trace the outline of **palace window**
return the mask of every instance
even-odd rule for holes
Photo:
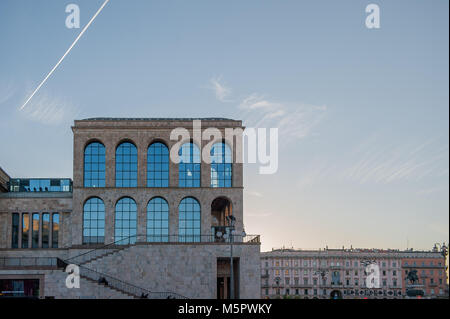
[[[94,197],[87,200],[84,205],[83,210],[83,244],[93,244],[104,243],[105,235],[105,211],[104,202],[99,198]]]
[[[232,153],[230,148],[227,144],[222,142],[223,143],[217,143],[212,146],[211,151],[211,187],[232,187]]]
[[[32,216],[32,248],[39,248],[39,231],[40,221],[40,217],[39,213],[33,213]]]
[[[147,242],[168,242],[169,236],[169,207],[167,201],[163,198],[159,197],[155,197],[148,203],[147,208]]]
[[[187,197],[182,200],[179,205],[179,240],[182,242],[199,242],[200,240],[201,228],[200,224],[201,220],[201,211],[199,202],[195,198]]]
[[[119,242],[116,244],[133,244],[136,242],[137,226],[137,206],[135,202],[132,198],[126,197],[119,200],[116,205],[115,210],[115,242]]]
[[[84,153],[84,187],[105,187],[105,149],[104,145],[98,142],[93,142],[86,146]]]
[[[155,142],[149,146],[147,154],[147,187],[169,187],[169,151],[166,145],[159,142]]]
[[[116,187],[137,187],[137,172],[138,168],[137,153],[137,149],[135,145],[128,142],[124,142],[119,145],[116,150]]]
[[[49,248],[50,242],[49,243],[50,233],[50,214],[48,213],[43,213],[42,216],[42,248]]]
[[[29,238],[30,222],[28,213],[23,213],[22,216],[22,248],[28,248],[29,246],[29,242],[28,244]]]
[[[60,220],[59,213],[53,213],[52,216],[52,248],[58,248],[59,242],[59,236]]]
[[[20,231],[19,227],[20,221],[20,215],[17,213],[13,213],[12,216],[12,248],[18,248],[19,240],[19,235]]]
[[[186,143],[181,146],[179,153],[180,158],[179,169],[179,187],[200,187],[201,175],[201,166],[200,151],[197,145],[193,143]]]

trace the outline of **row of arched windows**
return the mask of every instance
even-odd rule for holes
[[[123,142],[116,148],[115,161],[115,175],[116,187],[137,187],[138,165],[137,147],[132,142]],[[169,150],[167,146],[160,142],[155,142],[148,147],[147,156],[147,187],[169,187]],[[191,141],[182,145],[179,150],[180,163],[179,164],[179,187],[201,187],[201,155],[199,147]],[[84,153],[84,187],[105,187],[105,146],[99,142],[92,142],[86,146]],[[224,141],[213,145],[211,149],[211,187],[232,187],[232,153],[230,148]]]
[[[135,243],[137,231],[137,206],[135,201],[129,197],[124,197],[117,202],[115,206],[114,231],[114,242],[120,241],[121,244]],[[104,243],[105,239],[105,206],[103,201],[97,197],[93,197],[86,201],[83,208],[83,244],[93,244]],[[169,206],[166,200],[161,197],[154,197],[148,202],[147,209],[147,215],[146,236],[148,242],[169,242]],[[187,197],[180,202],[178,209],[179,213],[179,220],[178,229],[179,241],[194,242],[200,242],[201,227],[200,225],[201,219],[201,211],[199,202],[195,198]]]

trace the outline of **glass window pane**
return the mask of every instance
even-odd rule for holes
[[[196,199],[191,197],[188,197],[183,199],[180,203],[179,208],[179,241],[184,242],[199,242],[200,240],[201,229],[199,223],[193,222],[196,220],[200,220],[201,214],[200,205]]]
[[[52,216],[52,248],[58,248],[59,240],[58,241],[59,231],[59,226],[60,222],[59,217],[59,213],[53,213]]]
[[[148,204],[147,209],[147,242],[168,242],[169,240],[168,234],[169,222],[169,208],[168,204],[166,200],[160,197],[156,197],[151,200]]]
[[[162,143],[156,142],[151,145],[148,149],[147,160],[147,187],[169,187],[169,152],[167,146]]]
[[[132,198],[126,197],[119,200],[116,205],[115,210],[115,242],[121,241],[115,244],[132,244],[136,242],[137,224],[136,222],[137,218],[137,207],[135,202]]]
[[[224,142],[214,144],[211,149],[211,187],[231,187],[232,183],[232,156],[230,147]]]
[[[84,158],[84,187],[104,187],[105,183],[105,148],[103,144],[97,142],[93,142],[88,145],[85,149]]]
[[[27,248],[29,247],[28,243],[29,237],[29,214],[27,213],[23,213],[22,216],[22,248]]]
[[[137,165],[138,167],[137,158],[137,149],[135,145],[128,142],[124,142],[119,145],[116,150],[116,187],[137,187]]]
[[[201,168],[200,151],[197,145],[193,143],[185,143],[180,147],[179,154],[180,158],[179,169],[179,187],[200,187],[200,174]],[[198,172],[198,174],[195,173]]]

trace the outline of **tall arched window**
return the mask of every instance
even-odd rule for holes
[[[137,207],[135,202],[132,198],[126,197],[119,200],[116,205],[115,210],[115,241],[122,241],[117,244],[132,244],[136,242],[137,226]],[[133,235],[135,237],[128,238]]]
[[[138,168],[137,153],[137,149],[135,145],[128,142],[124,142],[119,145],[116,150],[116,187],[137,187],[137,172]]]
[[[149,146],[148,150],[147,159],[147,187],[169,187],[169,151],[167,146],[160,142],[156,142]]]
[[[167,201],[163,198],[159,197],[155,197],[148,203],[147,210],[147,242],[168,242],[169,236],[169,207]]]
[[[105,187],[105,149],[104,145],[98,142],[93,142],[86,146],[84,153],[84,187]]]
[[[83,210],[83,244],[91,244],[104,243],[105,233],[105,211],[104,202],[100,198],[94,197],[87,200],[84,205]]]
[[[211,187],[232,187],[232,153],[230,147],[226,143],[220,142],[222,143],[217,143],[212,146],[210,156],[211,154]]]
[[[199,202],[195,198],[187,197],[182,200],[179,205],[179,241],[184,242],[200,242],[201,228],[201,210]]]
[[[197,145],[193,143],[186,143],[181,146],[179,152],[180,159],[179,168],[179,187],[200,187],[200,178],[201,170],[200,151]]]

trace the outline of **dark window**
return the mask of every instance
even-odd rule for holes
[[[13,213],[12,216],[12,248],[18,248],[19,236],[19,231],[20,233],[19,227],[20,221],[20,217],[18,213]]]
[[[40,218],[39,213],[33,213],[32,216],[32,248],[38,248],[39,246],[39,230]]]
[[[105,187],[105,148],[103,144],[97,142],[93,142],[88,145],[85,149],[84,158],[84,187]]]
[[[52,216],[52,248],[58,248],[59,241],[58,239],[60,223],[59,217],[59,213],[53,213]]]
[[[49,241],[50,215],[49,213],[43,213],[42,216],[42,248],[49,248]]]
[[[201,212],[199,203],[195,198],[187,197],[180,202],[179,209],[179,240],[183,242],[200,242],[200,233],[201,229],[200,224]]]
[[[148,204],[147,209],[147,242],[168,242],[169,228],[169,208],[168,204],[166,200],[160,197],[156,197],[151,200]]]
[[[137,149],[135,145],[128,142],[124,142],[117,147],[116,152],[116,187],[137,187],[137,171],[138,167],[137,154]]]
[[[29,232],[30,226],[29,222],[30,222],[28,213],[23,213],[22,216],[22,248],[28,248],[29,246],[28,239],[29,241]]]
[[[198,147],[193,143],[187,143],[182,145],[179,151],[180,160],[179,167],[179,187],[200,187],[201,173],[201,168],[200,151]]]
[[[123,198],[117,202],[115,210],[115,241],[121,241],[117,244],[132,244],[136,242],[137,224],[137,207],[135,201],[132,199],[127,197]]]
[[[212,146],[211,151],[211,187],[232,187],[232,156],[230,147],[225,143],[217,143]]]
[[[83,244],[91,244],[104,243],[105,216],[105,212],[104,203],[100,198],[91,198],[84,203],[83,212]]]
[[[169,187],[169,151],[166,145],[162,143],[157,142],[152,144],[148,149],[147,160],[147,187]]]

